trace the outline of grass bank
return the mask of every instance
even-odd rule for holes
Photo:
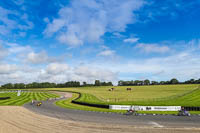
[[[163,106],[171,105],[192,106],[200,106],[200,94],[199,96],[200,90],[196,88],[200,85],[160,85],[156,86],[128,86],[134,89],[131,91],[126,91],[126,87],[116,86],[114,91],[108,91],[109,87],[92,87],[70,88],[59,88],[48,89],[46,90],[50,90],[69,91],[81,93],[81,97],[77,99],[76,100],[76,101],[94,104],[101,104],[108,105],[112,104],[125,105],[158,105],[156,106],[165,105]]]

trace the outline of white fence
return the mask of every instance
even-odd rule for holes
[[[137,106],[123,105],[109,105],[109,108],[115,110],[127,110],[131,109],[141,111],[176,111],[181,110],[181,106]]]

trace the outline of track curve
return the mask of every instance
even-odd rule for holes
[[[158,115],[152,116],[154,115],[132,116],[127,116],[120,114],[112,113],[92,112],[79,110],[75,110],[64,108],[58,107],[53,103],[57,101],[55,100],[49,100],[47,101],[43,101],[43,104],[39,107],[30,104],[25,104],[24,107],[36,113],[56,118],[66,120],[70,120],[84,122],[91,122],[100,123],[107,124],[105,123],[112,124],[120,124],[131,125],[139,127],[149,126],[151,127],[155,127],[162,128],[160,127],[171,128],[196,128],[200,129],[200,116],[195,116],[185,117],[169,115]]]

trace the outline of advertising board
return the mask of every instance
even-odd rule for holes
[[[119,110],[127,110],[131,109],[141,111],[177,111],[181,109],[181,106],[136,106],[132,105],[134,106],[128,105],[110,105],[109,107],[110,109]]]

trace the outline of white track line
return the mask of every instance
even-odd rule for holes
[[[152,127],[156,127],[160,128],[164,127],[164,126],[152,121],[148,123],[154,126]]]

